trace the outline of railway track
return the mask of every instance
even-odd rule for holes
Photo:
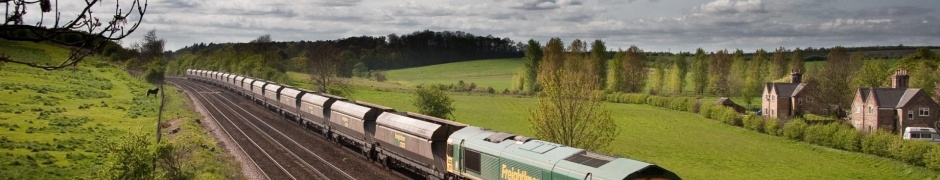
[[[325,139],[324,137],[307,130],[273,112],[267,110],[261,105],[254,104],[252,101],[220,87],[180,78],[168,78],[169,81],[188,93],[201,103],[209,115],[234,142],[241,149],[246,153],[253,164],[259,168],[266,179],[407,179],[408,177],[385,169],[371,162],[357,153]]]

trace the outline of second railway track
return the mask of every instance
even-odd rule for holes
[[[249,157],[268,179],[405,179],[402,175],[386,170],[351,151],[329,141],[323,137],[307,130],[273,112],[268,111],[263,107],[224,89],[179,78],[168,78],[171,82],[192,95],[202,104],[209,114]]]

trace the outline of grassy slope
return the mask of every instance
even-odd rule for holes
[[[386,75],[390,82],[401,84],[407,86],[413,86],[421,84],[456,84],[461,80],[468,84],[472,83],[476,83],[478,88],[486,88],[490,86],[499,91],[512,87],[511,79],[515,72],[522,67],[522,59],[514,58],[512,59],[494,59],[471,61],[451,63],[387,71]]]
[[[809,145],[726,125],[691,113],[674,111],[650,106],[607,103],[607,107],[620,128],[621,132],[616,141],[612,143],[613,153],[620,156],[658,164],[677,173],[687,179],[900,179],[937,178],[937,172],[884,158]],[[494,96],[460,95],[451,95],[455,100],[456,109],[455,116],[458,121],[478,126],[531,136],[526,119],[529,109],[536,106],[536,99]],[[410,103],[414,96],[409,93],[360,90],[353,94],[354,99],[390,106],[399,110],[412,111],[417,109]]]
[[[54,71],[47,71],[18,65],[6,64],[0,70],[0,93],[3,97],[0,101],[0,134],[3,138],[0,162],[0,177],[19,179],[58,179],[92,174],[103,160],[104,142],[130,132],[154,133],[159,98],[141,97],[151,85],[130,76],[122,70],[106,63],[101,63],[95,58],[87,58],[77,70],[66,69]],[[189,159],[196,177],[204,179],[238,178],[237,167],[230,157],[218,150],[215,141],[206,135],[199,126],[191,121],[198,116],[188,107],[190,103],[168,85],[167,117],[189,120],[181,121],[182,133],[166,136],[173,142],[205,148],[194,148]],[[55,60],[63,59],[68,52],[60,48],[41,44],[1,41],[0,50],[14,58],[45,59]],[[89,93],[101,96],[81,98],[78,93]],[[87,122],[69,120],[64,118],[88,118]],[[32,103],[41,98],[48,103]],[[42,119],[40,114],[53,114]],[[55,158],[42,158],[46,153]],[[52,112],[60,108],[65,112]]]
[[[690,113],[673,111],[652,106],[606,103],[607,107],[621,128],[621,135],[612,143],[614,155],[655,163],[674,171],[689,179],[795,179],[800,178],[835,179],[912,179],[937,178],[938,172],[892,160],[859,153],[848,152],[806,144],[730,126]],[[472,95],[452,93],[456,108],[456,120],[473,125],[531,136],[526,118],[530,109],[536,106],[536,99],[504,96]],[[464,68],[453,64],[440,65],[397,70],[398,77],[389,76],[392,83],[381,83],[354,78],[353,84],[367,87],[359,89],[349,97],[395,108],[400,111],[417,111],[411,102],[414,97],[411,93],[399,92],[402,86],[414,82],[400,79],[412,79],[438,83],[448,83],[455,78],[473,76]],[[486,64],[489,60],[461,62],[473,64],[479,69],[497,69],[510,66],[498,63]],[[510,84],[510,75],[496,80]],[[303,74],[293,74],[292,78],[304,78]],[[706,97],[707,102],[717,97]],[[452,72],[445,68],[459,69]],[[300,88],[310,85],[301,83]],[[736,102],[743,103],[740,99],[734,98]],[[816,66],[815,62],[806,66]],[[408,78],[409,73],[416,76]],[[511,73],[515,70],[503,70]],[[521,67],[518,63],[513,68]],[[442,75],[428,74],[434,72]]]

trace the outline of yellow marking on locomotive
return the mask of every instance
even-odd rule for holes
[[[406,143],[407,137],[406,137],[402,134],[396,132],[394,137],[398,146],[402,148],[404,148],[406,147]]]
[[[452,154],[453,149],[451,149],[453,142],[452,144],[452,139],[447,139],[446,144],[446,150],[450,151],[452,152],[445,153],[446,157],[446,171],[449,172],[454,173],[454,167]]]
[[[342,119],[342,122],[345,127],[349,127],[349,120],[346,116],[342,116],[341,121]]]
[[[541,178],[539,178],[533,177],[528,175],[528,171],[511,167],[507,167],[507,165],[502,163],[501,168],[501,179],[512,180],[537,180]]]

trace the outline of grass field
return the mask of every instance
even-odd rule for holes
[[[688,179],[903,179],[940,179],[938,172],[898,161],[860,153],[849,152],[807,144],[727,125],[692,113],[675,111],[652,106],[606,103],[606,108],[611,112],[621,131],[616,141],[612,142],[613,154],[620,156],[658,164]],[[506,60],[480,60],[388,71],[390,82],[382,83],[360,79],[351,80],[358,88],[349,98],[388,106],[401,111],[418,111],[412,104],[414,96],[409,90],[413,85],[422,83],[438,83],[449,84],[461,79],[469,83],[466,79],[483,74],[497,74],[501,72],[507,75],[488,78],[510,85],[512,73],[522,64],[507,64]],[[520,98],[511,96],[461,93],[450,93],[456,108],[455,119],[460,122],[496,130],[532,136],[526,118],[537,102],[535,98]],[[309,85],[304,74],[294,73],[292,76],[301,88]],[[810,62],[807,67],[821,66],[821,62]],[[704,97],[705,102],[714,101],[718,97]],[[743,104],[741,98],[732,98],[736,103]],[[755,99],[755,105],[759,106],[759,99]]]
[[[390,83],[395,83],[407,86],[414,86],[422,84],[456,84],[461,80],[468,84],[472,83],[476,83],[478,88],[483,88],[492,87],[497,90],[501,91],[505,89],[511,88],[512,84],[511,80],[513,75],[522,67],[522,59],[514,58],[512,59],[494,59],[469,61],[443,64],[403,69],[386,71],[386,75]]]
[[[106,143],[120,139],[129,133],[141,133],[154,136],[159,98],[143,96],[153,86],[108,63],[101,62],[95,57],[85,59],[76,70],[70,68],[52,71],[30,68],[21,65],[5,64],[0,71],[0,134],[0,179],[68,179],[93,175],[105,160]],[[173,128],[180,127],[179,133],[165,136],[169,141],[187,148],[194,147],[185,157],[186,171],[192,172],[192,176],[199,179],[225,179],[240,178],[237,165],[231,157],[221,151],[214,140],[203,132],[196,120],[198,116],[192,110],[191,103],[168,85],[166,91],[168,99],[164,119],[170,119]],[[0,50],[14,58],[23,59],[62,60],[68,52],[60,48],[42,44],[16,42],[0,40]]]
[[[676,111],[650,106],[606,103],[606,107],[611,113],[620,128],[620,134],[612,145],[614,155],[654,163],[673,171],[687,179],[917,179],[938,178],[937,172],[921,167],[908,165],[902,162],[860,153],[849,152],[806,144],[726,125],[716,121],[706,119],[696,114]],[[530,109],[536,106],[536,100],[531,98],[517,98],[505,96],[487,96],[454,94],[456,121],[497,130],[527,135],[531,135],[526,117]],[[354,99],[375,103],[395,108],[400,111],[416,111],[411,102],[414,97],[411,93],[365,90],[359,90],[353,95]]]

